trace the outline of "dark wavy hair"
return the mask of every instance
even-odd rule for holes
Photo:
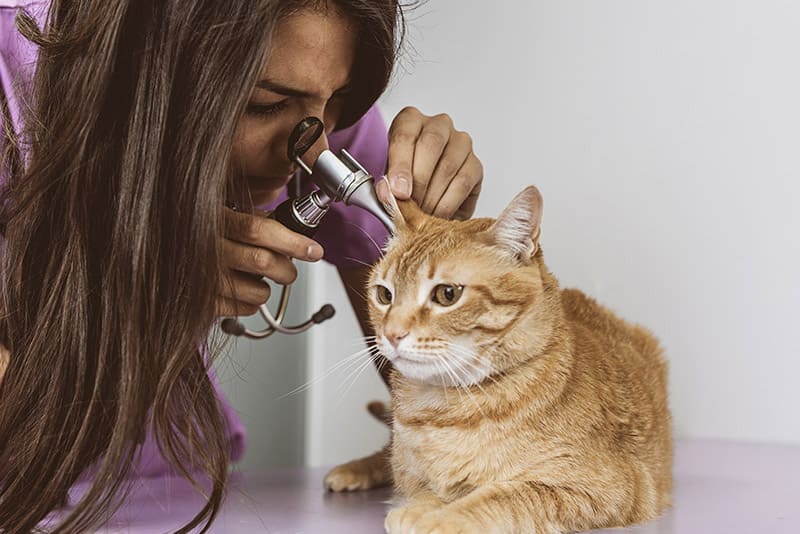
[[[29,532],[63,502],[69,488],[90,467],[93,483],[74,509],[54,528],[54,532],[80,532],[100,525],[121,503],[127,490],[130,466],[147,431],[153,431],[162,454],[176,470],[198,485],[207,477],[211,484],[207,505],[181,530],[208,529],[223,502],[229,459],[224,420],[208,372],[217,348],[208,338],[221,279],[222,210],[230,190],[231,149],[236,128],[265,61],[272,32],[280,18],[298,9],[327,9],[325,1],[257,0],[54,0],[41,29],[24,11],[17,16],[17,28],[40,48],[21,135],[11,131],[7,104],[2,106],[7,156],[0,170],[8,176],[0,198],[0,223],[3,233],[0,281],[0,342],[11,351],[0,387],[0,532]],[[330,0],[360,28],[353,77],[357,90],[346,104],[339,127],[354,123],[387,86],[402,36],[403,10],[396,0]]]

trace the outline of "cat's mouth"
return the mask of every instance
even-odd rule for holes
[[[406,355],[396,355],[392,362],[396,369],[404,376],[412,379],[426,381],[437,375],[436,371],[430,360],[426,360],[410,357]]]
[[[394,360],[403,360],[411,362],[416,364],[420,364],[429,365],[431,362],[431,360],[426,358],[421,358],[412,356],[406,353],[400,353],[399,351],[395,351]]]

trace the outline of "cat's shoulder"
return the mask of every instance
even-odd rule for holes
[[[563,307],[569,316],[590,313],[596,313],[601,310],[610,313],[610,310],[606,310],[597,300],[587,295],[579,289],[575,288],[565,288],[561,290],[561,299]]]
[[[566,288],[561,291],[561,300],[566,321],[574,326],[584,327],[594,334],[609,341],[628,341],[637,344],[650,345],[657,344],[657,339],[649,330],[637,324],[630,322],[619,316],[610,309],[577,288]]]

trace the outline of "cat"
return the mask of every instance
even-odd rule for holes
[[[389,208],[398,228],[382,259],[373,269],[367,289],[370,315],[380,351],[393,365],[391,384],[393,431],[388,457],[399,505],[389,511],[384,525],[388,533],[555,533],[622,526],[654,519],[671,504],[672,438],[667,396],[667,365],[656,337],[646,330],[623,320],[576,289],[562,289],[546,267],[539,241],[543,197],[532,185],[517,195],[497,219],[449,221],[426,215],[411,201],[394,202]],[[370,468],[379,470],[383,458],[376,454]]]

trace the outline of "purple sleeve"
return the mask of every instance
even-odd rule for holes
[[[16,31],[14,20],[18,10],[24,8],[41,24],[45,20],[47,9],[47,2],[39,0],[22,1],[12,0],[0,0],[0,89],[4,96],[10,112],[12,128],[19,133],[21,127],[20,108],[21,104],[18,97],[17,90],[25,88],[31,78],[36,57],[36,47]]]
[[[14,18],[17,12],[17,6],[6,1],[0,0],[0,105],[5,108],[0,116],[0,186],[6,182],[6,171],[5,162],[1,159],[5,156],[6,142],[4,128],[8,127],[10,131],[19,132],[21,128],[20,119],[20,106],[16,89],[27,80],[25,65],[33,62],[34,48],[17,33],[14,23]],[[4,124],[7,112],[11,123]]]
[[[382,254],[382,248],[388,237],[388,231],[378,219],[365,210],[339,202],[334,204],[323,220],[314,238],[322,245],[325,251],[324,259],[338,267],[353,267],[365,264],[373,265]],[[329,136],[330,149],[335,153],[344,148],[377,179],[383,176],[386,167],[388,146],[387,128],[377,107],[373,106],[359,121],[349,128],[334,133]]]
[[[39,26],[43,26],[46,20],[50,0],[0,0],[0,96],[6,108],[0,118],[0,122],[4,122],[3,116],[7,111],[10,120],[8,125],[0,123],[0,159],[5,155],[6,145],[5,135],[3,128],[8,127],[19,136],[23,127],[23,115],[22,110],[26,108],[24,95],[29,94],[37,55],[37,47],[18,32],[14,22],[18,11],[24,10],[33,17]],[[0,187],[6,182],[6,171],[5,162],[0,160]],[[19,156],[24,164],[26,155],[23,151]]]

